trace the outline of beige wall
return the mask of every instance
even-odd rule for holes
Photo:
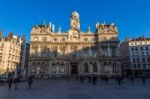
[[[4,71],[8,71],[6,70],[9,69],[9,71],[14,71],[15,70],[17,65],[20,61],[20,56],[21,52],[20,54],[21,48],[21,44],[20,46],[21,42],[13,43],[10,41],[1,41],[2,45],[3,43],[3,48],[1,48],[2,50],[1,54],[2,58],[1,62],[1,66]]]

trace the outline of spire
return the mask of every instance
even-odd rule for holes
[[[104,19],[104,24],[106,24],[105,20]]]
[[[52,23],[50,21],[49,24],[50,30],[52,26]]]
[[[114,21],[111,25],[115,25]]]
[[[51,27],[52,32],[54,32],[55,26],[56,25],[52,24],[52,29]]]
[[[104,22],[103,21],[102,25],[106,25],[105,19]]]
[[[44,19],[43,21],[43,25],[46,25],[46,23]]]
[[[4,37],[3,36],[2,34],[3,34],[0,30],[0,38]]]
[[[97,22],[98,27],[99,26],[99,22]]]
[[[96,22],[95,26],[97,30],[98,27],[98,24]]]
[[[88,32],[91,32],[91,27],[89,25],[88,30]]]
[[[58,33],[61,33],[61,27],[59,25],[58,29]]]

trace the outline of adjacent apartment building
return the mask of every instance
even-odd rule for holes
[[[26,54],[24,50],[26,50],[26,48],[22,46],[27,44],[24,43],[26,42],[24,38],[22,37],[17,36],[12,33],[8,33],[10,34],[6,37],[2,37],[2,33],[1,32],[0,45],[0,77],[7,78],[10,73],[14,74],[15,76],[19,75],[18,76],[21,74],[20,69],[23,68],[23,70],[25,65],[24,64],[26,59],[24,57],[26,56],[23,54]]]
[[[124,74],[128,76],[128,75],[139,76],[143,75],[143,74],[148,76],[149,74],[150,76],[150,38],[140,37],[138,38],[131,39],[127,38],[126,37],[126,41],[122,42],[121,45],[121,56],[122,70]]]

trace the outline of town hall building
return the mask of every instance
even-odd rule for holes
[[[29,66],[29,75],[33,75],[37,77],[41,77],[42,76],[47,77],[54,76],[59,75],[57,76],[66,75],[100,75],[113,76],[117,76],[121,74],[121,66],[119,58],[119,47],[118,32],[117,28],[114,23],[110,24],[105,24],[105,22],[101,24],[97,23],[96,24],[94,33],[93,31],[92,33],[90,27],[88,28],[88,32],[84,32],[80,30],[80,18],[78,12],[75,11],[71,13],[70,20],[70,29],[66,32],[62,32],[60,27],[56,33],[54,30],[55,26],[51,22],[48,26],[45,23],[41,25],[37,25],[33,27],[30,35],[31,35],[30,45]]]

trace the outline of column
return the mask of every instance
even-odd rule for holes
[[[108,56],[112,56],[111,53],[111,49],[109,43],[108,45],[108,49],[107,50]]]
[[[90,47],[89,49],[89,54],[90,58],[92,56],[92,52]]]
[[[38,50],[38,56],[41,56],[41,45],[39,45]]]
[[[49,61],[48,71],[48,75],[52,74],[51,73],[51,62]]]
[[[89,63],[88,67],[89,69],[89,73],[92,74],[93,74],[93,67],[92,69],[93,66],[94,65]]]

